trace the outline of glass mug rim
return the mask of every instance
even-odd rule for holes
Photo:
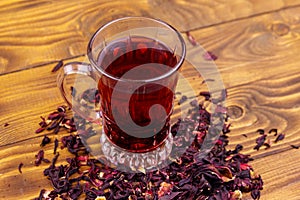
[[[93,69],[94,68],[103,75],[113,80],[123,82],[134,82],[145,83],[149,83],[161,80],[170,76],[178,70],[184,62],[186,53],[186,46],[184,40],[182,36],[174,27],[167,23],[159,19],[155,19],[146,17],[122,17],[124,18],[120,18],[110,21],[111,22],[105,24],[99,28],[97,30],[93,35],[88,44],[87,51],[87,55],[89,60],[92,65]],[[112,25],[121,21],[125,21],[126,20],[146,20],[150,21],[155,22],[164,26],[174,32],[179,40],[181,45],[182,51],[181,55],[179,60],[173,68],[167,72],[161,75],[154,78],[146,79],[143,80],[139,79],[127,79],[120,77],[116,77],[108,73],[101,67],[99,67],[97,63],[94,59],[92,55],[93,53],[93,45],[96,38],[103,30]]]

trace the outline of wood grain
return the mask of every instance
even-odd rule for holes
[[[85,1],[50,1],[46,0],[36,1],[20,1],[16,0],[8,1],[9,0],[0,2],[0,74],[6,73],[80,55],[85,54],[88,41],[94,32],[102,25],[114,19],[126,16],[146,16],[154,18],[158,18],[166,21],[181,31],[186,31],[222,23],[263,13],[285,8],[292,6],[300,5],[300,0],[274,0],[266,2],[257,0],[236,0],[229,3],[225,1],[213,1],[209,2],[204,0],[183,1],[181,0],[169,1],[147,0],[137,1],[95,1],[91,0]]]
[[[246,139],[241,134],[247,134],[253,142],[257,136],[256,131],[259,127],[268,131],[272,128],[278,128],[279,132],[286,133],[286,142],[299,144],[298,136],[300,128],[298,123],[299,119],[299,104],[300,87],[299,83],[300,77],[298,52],[300,47],[299,36],[299,13],[300,8],[293,8],[283,11],[264,15],[201,30],[193,32],[194,37],[203,47],[219,56],[216,62],[220,71],[229,95],[227,101],[227,105],[240,110],[239,116],[234,119],[232,135],[236,135],[233,140],[235,144]],[[253,147],[253,143],[245,144],[245,148],[250,152]],[[278,150],[284,146],[276,143],[272,150]]]
[[[39,191],[42,189],[51,189],[51,184],[43,175],[43,171],[50,165],[44,162],[39,166],[35,166],[34,162],[35,160],[35,156],[41,148],[45,153],[45,158],[50,160],[54,157],[53,152],[53,143],[54,139],[62,137],[63,133],[60,133],[60,135],[55,135],[49,136],[53,142],[49,144],[42,148],[40,146],[41,141],[43,137],[37,137],[29,140],[21,142],[17,145],[9,145],[5,147],[0,148],[1,155],[0,176],[1,181],[0,186],[0,199],[32,199],[39,196]],[[61,154],[59,155],[57,165],[63,164],[67,164],[65,158],[72,156],[66,149],[61,150],[59,147],[57,151]],[[22,173],[18,172],[18,165],[23,162]]]
[[[248,134],[254,141],[256,136],[255,131],[259,128],[271,129],[276,127],[280,131],[288,134],[287,139],[292,142],[300,128],[297,123],[299,107],[299,95],[300,88],[299,81],[300,77],[299,70],[300,55],[296,53],[300,46],[298,35],[299,27],[296,20],[298,19],[300,8],[285,10],[280,13],[270,14],[215,27],[208,28],[204,30],[191,32],[205,48],[212,51],[219,56],[217,63],[229,95],[227,106],[235,106],[241,109],[242,115],[234,121],[233,130],[239,139],[243,139],[242,133]],[[57,106],[63,103],[56,85],[56,75],[50,72],[55,63],[44,66],[6,75],[0,77],[3,86],[0,90],[1,110],[0,124],[10,123],[10,126],[0,128],[6,132],[0,136],[0,146],[34,137],[32,133],[37,127],[39,115],[45,115]],[[194,81],[195,72],[189,68],[183,68],[183,73],[197,92],[206,89],[200,87],[199,81]],[[291,29],[285,36],[277,36],[270,28],[275,23],[287,24]],[[250,151],[252,147],[252,142],[244,147]],[[73,60],[85,60],[84,56]],[[187,48],[191,48],[189,42]]]
[[[286,152],[274,154],[274,155],[254,160],[252,164],[255,170],[261,174],[264,181],[264,189],[262,192],[261,200],[280,200],[285,199],[294,200],[298,200],[300,196],[299,192],[300,178],[300,173],[299,162],[296,162],[300,159],[300,154],[299,150],[294,149]]]
[[[27,141],[20,142],[17,144],[0,147],[0,158],[1,162],[0,169],[0,199],[4,199],[8,200],[13,199],[32,199],[38,196],[40,189],[51,189],[51,183],[43,175],[43,170],[49,166],[45,163],[43,163],[39,166],[34,166],[34,161],[36,153],[42,148],[39,145],[42,138],[33,138]],[[288,151],[274,154],[271,156],[265,156],[255,160],[251,164],[254,168],[256,172],[262,175],[264,182],[264,189],[262,192],[261,200],[267,200],[272,199],[277,200],[281,200],[287,197],[292,200],[298,200],[299,198],[298,188],[300,183],[300,172],[299,163],[295,161],[300,160],[300,154],[299,150],[291,149]],[[61,150],[59,148],[60,155],[57,164],[66,164],[65,158],[71,155],[65,149]],[[43,148],[45,152],[45,157],[49,159],[53,159],[53,143],[51,143]],[[59,138],[65,134],[61,133],[58,135],[50,135],[52,142],[55,138]],[[22,174],[19,173],[18,166],[21,161],[24,165],[22,169]],[[244,194],[244,200],[250,200],[251,198],[248,194]]]
[[[191,33],[202,46],[218,56],[216,63],[219,69],[228,92],[227,105],[231,114],[232,130],[229,134],[230,138],[230,147],[233,148],[238,143],[244,146],[243,152],[252,154],[256,160],[252,163],[256,171],[262,175],[265,185],[261,200],[300,199],[298,189],[300,185],[299,168],[300,151],[290,147],[291,144],[300,145],[299,131],[300,93],[300,57],[299,53],[300,45],[300,8],[296,7],[262,15],[196,30]],[[43,170],[47,165],[37,167],[33,166],[34,156],[40,148],[40,144],[43,134],[36,135],[34,131],[38,125],[40,115],[45,116],[63,102],[56,85],[56,73],[50,73],[55,64],[55,60],[71,56],[69,54],[61,57],[46,57],[39,60],[39,56],[33,59],[28,56],[29,61],[42,63],[47,60],[53,63],[11,73],[0,75],[0,102],[0,199],[30,199],[37,196],[40,189],[50,187],[49,183],[42,175]],[[267,131],[273,128],[278,128],[279,132],[286,133],[286,139],[275,144],[273,135],[268,135],[272,143],[272,147],[267,150],[262,149],[258,151],[253,150],[255,140],[259,135],[256,131],[260,127]],[[202,83],[194,69],[183,66],[182,74],[184,75],[196,92],[208,89]],[[29,15],[25,8],[30,10],[35,8],[33,4],[24,2],[19,4],[0,2],[0,10],[5,5],[8,11],[19,10],[20,6],[24,6],[24,13]],[[52,157],[52,145],[44,147],[47,156]],[[17,168],[20,162],[24,163],[23,174],[19,174]],[[29,49],[38,53],[39,45],[35,43],[36,49],[28,44],[27,55]],[[20,63],[23,55],[17,50],[10,50],[14,52],[15,58],[20,56]],[[68,61],[85,61],[86,57],[82,56]],[[191,94],[183,85],[178,89]],[[59,46],[47,46],[52,52]],[[62,153],[60,163],[68,154]],[[40,6],[50,6],[40,1]],[[285,1],[286,5],[297,1]],[[0,30],[0,35],[5,32],[5,28]],[[179,114],[177,105],[175,114]],[[4,128],[5,122],[10,124]],[[31,66],[26,64],[17,66]],[[192,49],[189,43],[187,48]],[[76,55],[82,52],[78,52],[71,55]],[[45,12],[42,8],[39,12]],[[88,5],[93,3],[87,1]],[[246,134],[247,138],[242,135]]]
[[[2,85],[1,89],[3,92],[0,96],[1,101],[0,102],[0,132],[4,132],[0,137],[0,146],[5,145],[19,141],[26,140],[30,138],[36,137],[35,130],[39,128],[38,123],[41,121],[40,116],[46,117],[51,112],[64,103],[64,101],[57,87],[56,81],[57,73],[52,73],[51,70],[57,64],[55,63],[44,66],[5,75],[0,77]],[[74,60],[68,60],[69,62],[77,60],[78,61],[84,61],[85,56]],[[1,125],[6,123],[10,125],[6,127]]]

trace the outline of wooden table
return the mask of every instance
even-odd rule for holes
[[[35,155],[40,148],[40,143],[44,134],[34,134],[38,126],[39,116],[46,116],[64,102],[56,86],[56,73],[50,72],[61,58],[65,62],[85,59],[86,47],[91,36],[98,27],[114,19],[126,16],[144,16],[163,19],[183,33],[189,31],[204,48],[218,56],[216,62],[228,92],[227,106],[232,114],[231,121],[230,144],[235,145],[239,143],[244,145],[243,153],[252,155],[255,159],[252,164],[256,172],[261,174],[265,183],[261,198],[263,200],[300,200],[300,150],[291,148],[291,144],[300,146],[300,116],[300,0],[272,0],[268,1],[254,0],[213,1],[199,0],[185,1],[181,0],[165,1],[156,0],[126,1],[106,1],[102,0],[62,1],[47,0],[31,1],[3,0],[0,4],[0,151],[0,199],[30,199],[37,197],[41,188],[50,188],[50,183],[42,174],[48,163],[38,167],[34,166]],[[260,128],[267,130],[275,128],[286,135],[284,140],[272,145],[270,149],[253,150],[257,136],[256,130]],[[53,145],[43,147],[46,157],[51,158]],[[24,163],[22,175],[17,171],[20,162]],[[61,151],[61,161],[68,155],[66,151]],[[54,138],[62,135],[49,135]],[[247,195],[244,199],[251,199]],[[247,134],[247,138],[241,134]]]

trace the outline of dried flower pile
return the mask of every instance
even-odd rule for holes
[[[227,150],[229,126],[228,123],[224,125],[223,132],[209,153],[204,158],[197,158],[198,154],[209,127],[211,114],[201,105],[190,102],[194,107],[190,112],[190,116],[185,119],[179,119],[172,127],[172,133],[175,137],[174,144],[174,152],[181,156],[172,161],[170,165],[161,169],[145,173],[132,173],[119,171],[109,167],[98,160],[90,156],[88,151],[79,136],[83,132],[75,132],[75,127],[73,118],[68,118],[66,112],[66,107],[61,106],[56,111],[51,113],[47,119],[42,118],[40,125],[45,130],[49,130],[57,133],[57,127],[64,127],[70,131],[70,135],[62,137],[60,141],[61,145],[75,156],[66,159],[68,164],[64,165],[56,164],[59,154],[57,152],[58,140],[54,141],[54,151],[55,155],[49,167],[44,170],[44,174],[49,180],[53,186],[53,190],[49,191],[42,189],[39,196],[35,199],[54,199],[58,197],[62,199],[77,199],[80,197],[87,199],[128,199],[132,200],[139,199],[159,199],[164,200],[168,199],[227,200],[242,199],[242,193],[250,193],[253,199],[260,199],[260,191],[263,187],[263,182],[260,175],[256,174],[248,162],[252,160],[249,155],[245,155],[240,152],[243,148],[242,145],[237,145],[234,150]],[[35,159],[37,165],[45,161],[43,151],[40,151]],[[47,145],[50,141],[46,135],[42,141],[41,145]],[[186,150],[185,143],[190,143],[192,139],[192,143]],[[177,135],[180,131],[181,135]]]

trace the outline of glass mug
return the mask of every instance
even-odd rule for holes
[[[98,29],[91,39],[88,45],[87,53],[90,64],[75,62],[66,64],[58,77],[58,86],[65,100],[76,114],[77,113],[87,119],[96,122],[102,120],[102,129],[109,141],[116,146],[129,152],[139,153],[148,152],[154,150],[162,144],[170,134],[170,117],[172,113],[174,101],[175,91],[178,79],[178,72],[185,58],[186,49],[184,41],[179,32],[166,23],[158,20],[142,17],[127,17],[112,21]],[[93,110],[84,108],[67,94],[64,86],[66,77],[71,74],[79,74],[89,76],[96,82],[100,97],[100,112]]]

